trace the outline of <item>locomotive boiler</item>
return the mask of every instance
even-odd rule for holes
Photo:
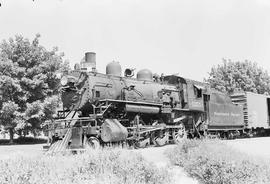
[[[126,69],[123,75],[121,65],[117,62],[111,62],[106,67],[106,74],[99,73],[96,69],[96,54],[91,52],[85,53],[85,61],[66,74],[61,79],[61,95],[63,106],[63,110],[58,112],[58,118],[53,122],[46,126],[50,142],[49,151],[61,151],[67,148],[76,149],[91,147],[97,147],[101,144],[126,143],[140,148],[145,147],[151,144],[158,146],[162,146],[168,143],[176,143],[187,137],[200,137],[210,133],[216,133],[229,134],[244,128],[242,113],[242,107],[232,104],[229,97],[221,93],[211,90],[207,84],[173,75],[161,76],[153,75],[151,71],[147,69],[139,70],[135,78],[134,73],[134,69]]]

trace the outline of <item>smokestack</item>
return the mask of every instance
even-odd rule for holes
[[[86,69],[88,71],[95,71],[96,67],[96,53],[92,52],[86,52],[85,55],[85,61],[80,64],[82,64],[81,68],[84,69]]]

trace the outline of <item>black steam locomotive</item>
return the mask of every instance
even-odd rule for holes
[[[161,76],[153,75],[150,70],[144,69],[137,72],[137,76],[134,77],[134,69],[126,69],[123,77],[121,67],[118,62],[112,62],[107,65],[106,70],[106,74],[98,73],[96,69],[95,53],[89,52],[85,54],[85,61],[80,64],[75,66],[74,70],[65,75],[61,78],[63,110],[58,113],[58,118],[53,123],[46,125],[50,143],[49,151],[61,151],[67,148],[74,149],[86,148],[91,146],[97,147],[101,144],[122,143],[124,142],[141,148],[153,144],[157,146],[161,146],[169,143],[176,143],[187,137],[199,137],[213,134],[227,137],[239,134],[245,127],[243,116],[243,110],[242,106],[233,104],[229,96],[219,92],[210,89],[207,84],[173,75]]]

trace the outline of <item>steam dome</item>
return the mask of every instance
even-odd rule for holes
[[[119,63],[120,62],[117,62],[113,61],[109,63],[106,67],[106,74],[108,75],[121,76],[122,71],[121,66]]]
[[[151,71],[147,69],[144,69],[140,70],[137,74],[137,79],[139,80],[152,81],[153,79],[153,75]]]

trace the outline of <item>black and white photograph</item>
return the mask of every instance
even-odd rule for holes
[[[270,184],[270,0],[0,0],[0,184]]]

